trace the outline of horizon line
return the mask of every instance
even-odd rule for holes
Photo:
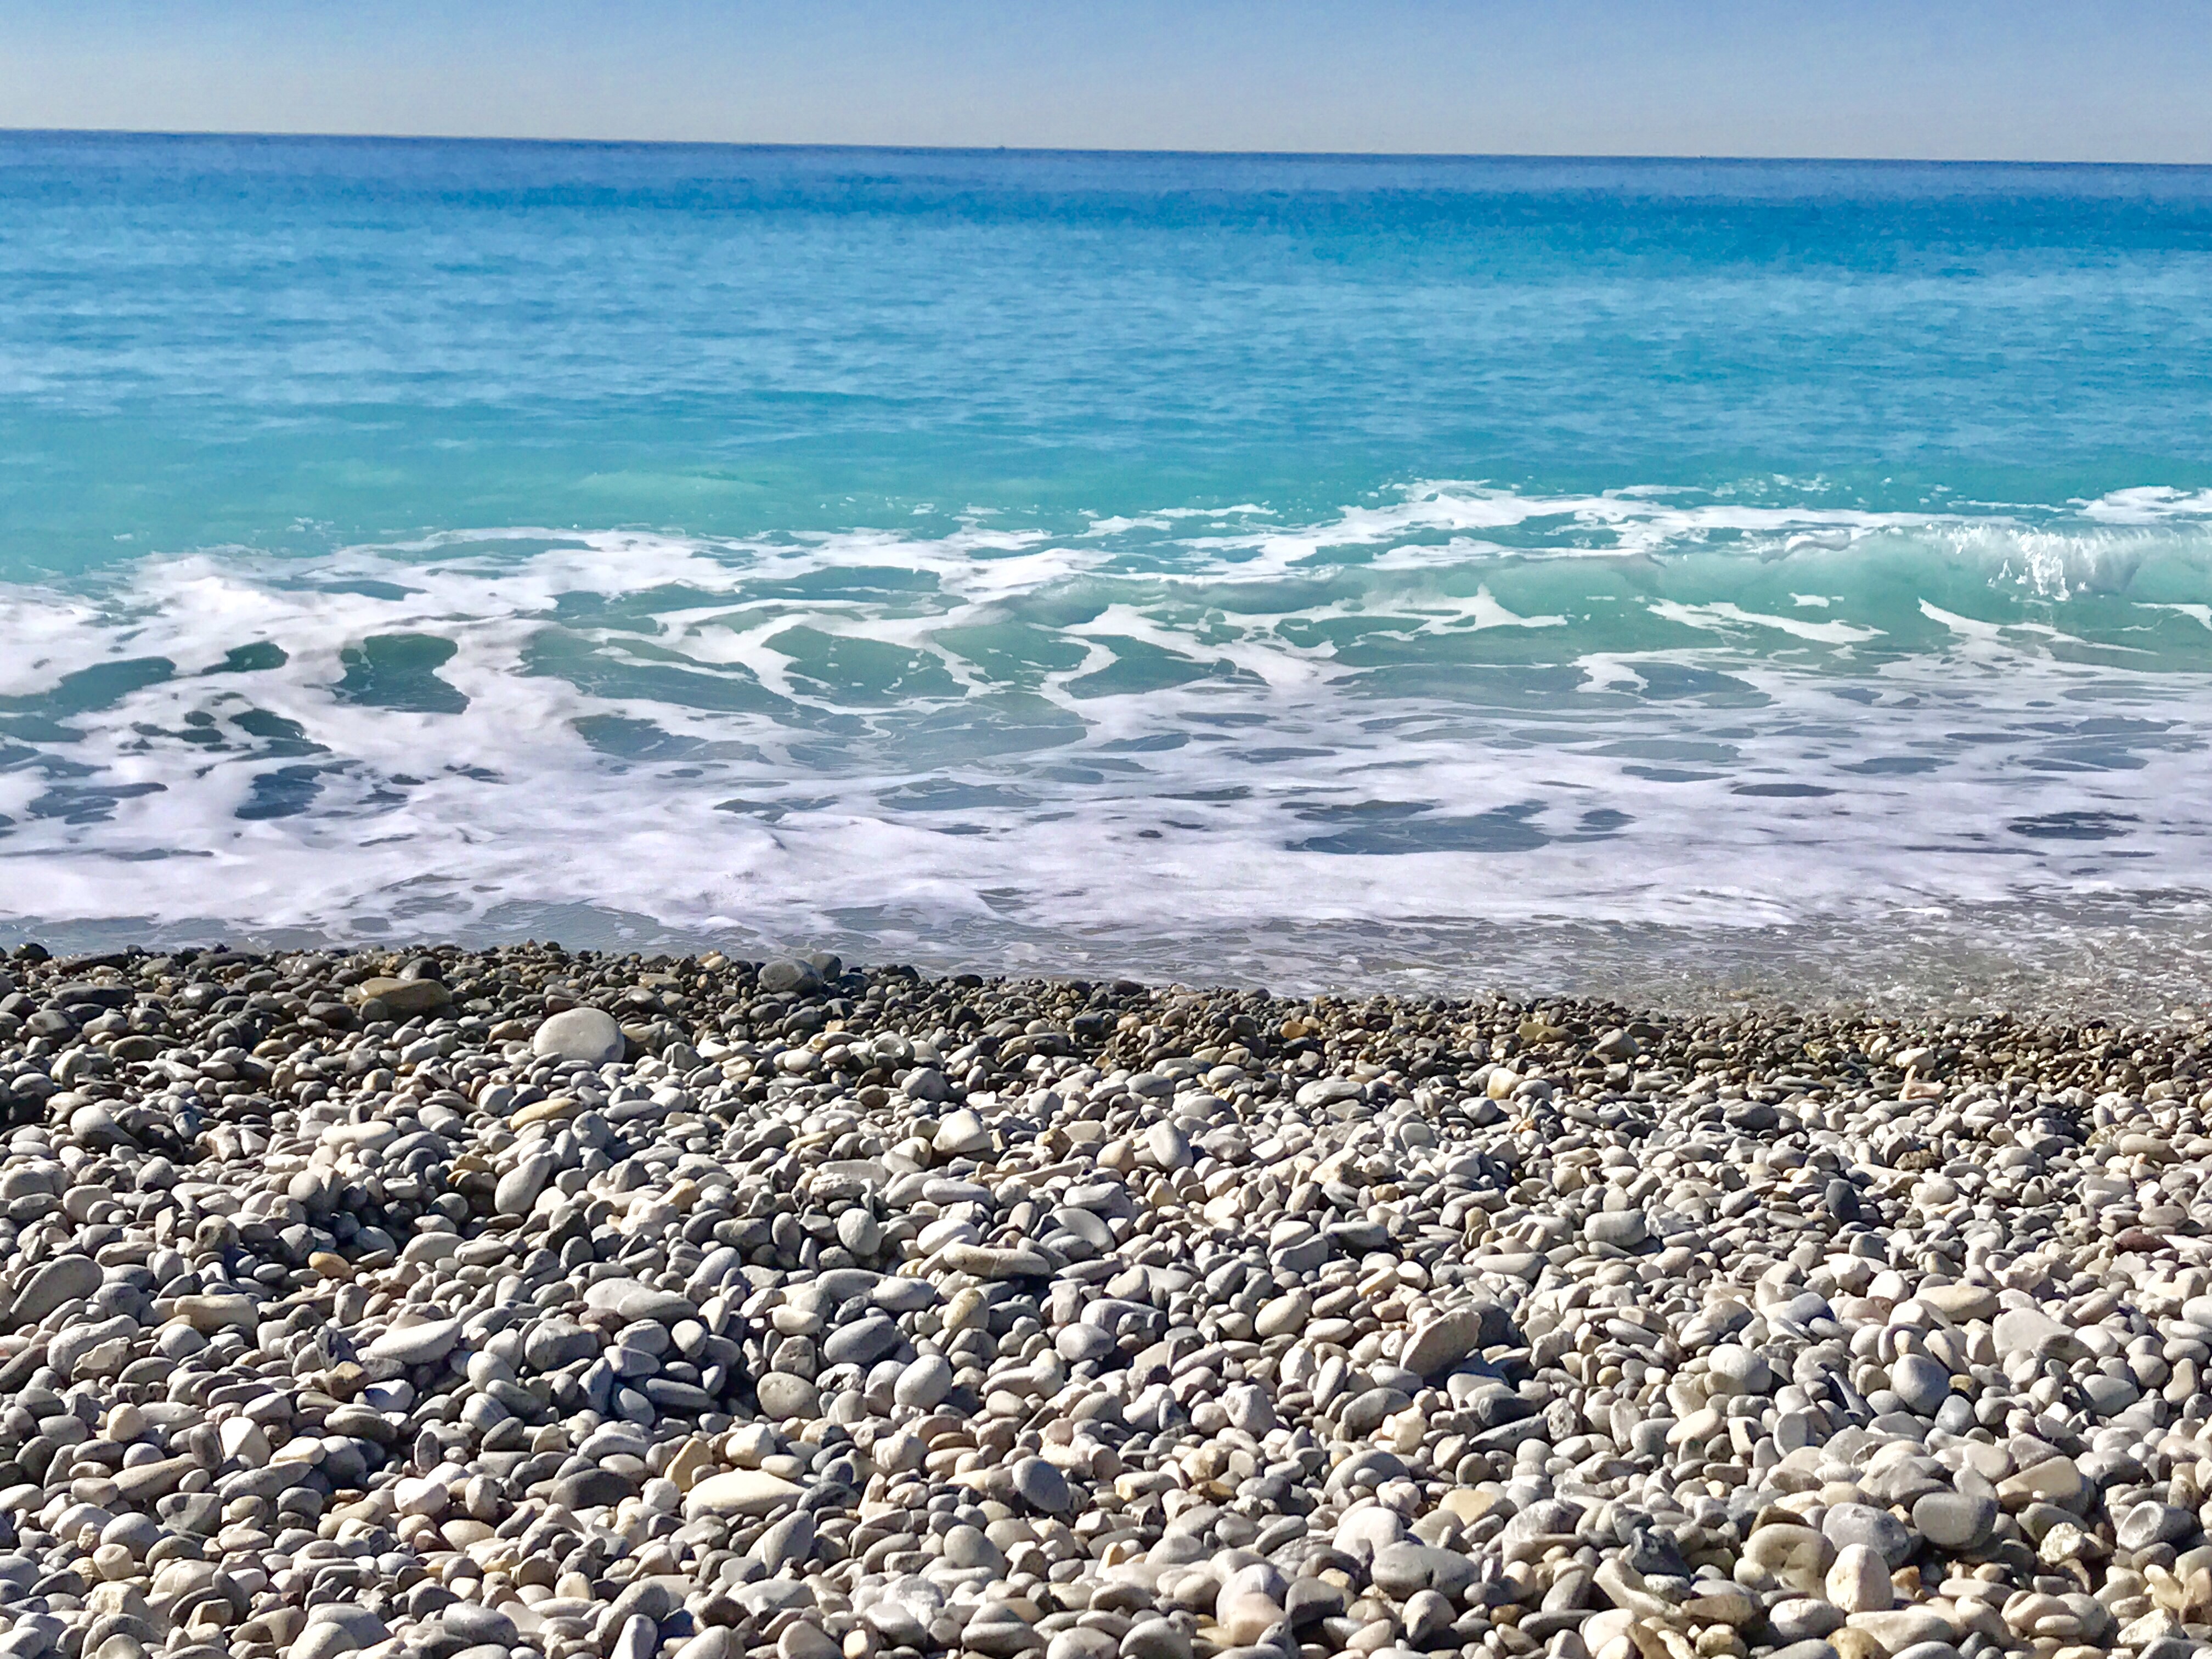
[[[292,141],[313,143],[507,145],[611,149],[824,151],[908,155],[1074,156],[1204,159],[1662,163],[2051,168],[2091,168],[2112,170],[2212,171],[2212,161],[2131,161],[2041,158],[1880,156],[1666,152],[1474,151],[1198,149],[1018,144],[912,144],[775,140],[634,138],[397,132],[342,132],[252,129],[20,127],[0,125],[0,139],[61,138]]]

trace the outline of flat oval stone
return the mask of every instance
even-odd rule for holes
[[[939,1260],[951,1271],[967,1273],[977,1279],[994,1280],[1048,1275],[1053,1268],[1042,1254],[1030,1249],[992,1247],[971,1243],[947,1244],[939,1254]]]
[[[391,1329],[371,1343],[365,1354],[368,1358],[410,1365],[427,1364],[444,1358],[458,1343],[462,1325],[459,1318],[449,1318]]]
[[[830,1333],[823,1344],[823,1358],[833,1364],[867,1365],[896,1350],[901,1340],[897,1326],[888,1317],[877,1314],[850,1322]]]
[[[603,1466],[589,1468],[559,1477],[553,1485],[553,1500],[570,1508],[603,1507],[617,1504],[635,1492],[639,1484],[613,1469]]]
[[[64,1304],[91,1297],[100,1287],[105,1274],[93,1257],[82,1255],[68,1255],[58,1257],[39,1268],[17,1296],[10,1310],[11,1322],[18,1326],[40,1319]]]
[[[684,1510],[694,1518],[705,1516],[758,1516],[771,1513],[799,1498],[802,1488],[792,1482],[763,1470],[738,1469],[709,1476],[696,1484],[686,1496]]]
[[[450,990],[437,979],[404,979],[390,977],[372,977],[355,987],[351,994],[356,1001],[377,1000],[401,1017],[428,1013],[446,1007],[452,1000]]]
[[[682,1292],[659,1289],[634,1279],[616,1279],[593,1284],[586,1290],[584,1298],[587,1306],[612,1312],[626,1324],[651,1321],[672,1328],[678,1322],[698,1318],[698,1310]]]

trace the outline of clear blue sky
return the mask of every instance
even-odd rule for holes
[[[0,126],[390,133],[935,145],[1516,153],[1844,155],[2212,162],[2212,0],[0,0]]]

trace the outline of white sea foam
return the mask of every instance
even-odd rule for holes
[[[1884,630],[1842,622],[1809,623],[1802,619],[1748,611],[1729,601],[1716,601],[1700,605],[1686,605],[1672,601],[1655,601],[1650,607],[1653,614],[1698,629],[1719,629],[1732,624],[1771,629],[1800,639],[1825,644],[1844,645],[1880,637]]]
[[[147,560],[96,589],[0,589],[0,815],[7,913],[46,922],[118,917],[365,935],[462,932],[583,906],[695,935],[846,939],[922,957],[1004,940],[1038,957],[1170,962],[1175,940],[1212,940],[1188,969],[1314,978],[1358,929],[1396,929],[1413,960],[1474,925],[1811,927],[1917,906],[2002,905],[2031,897],[2212,889],[2201,754],[2212,732],[2205,666],[2168,628],[2206,623],[2205,500],[2158,495],[1985,520],[1746,507],[1650,493],[1554,499],[1436,484],[1310,526],[1261,525],[1258,507],[1137,514],[1068,537],[980,525],[935,539],[881,531],[740,543],[528,529],[460,532],[297,562],[233,551]],[[51,695],[70,674],[147,658],[174,665],[126,690]],[[434,669],[361,658],[364,641],[402,635],[450,642]],[[267,641],[284,664],[222,673],[228,653]],[[869,568],[920,573],[923,585],[872,582]],[[2145,568],[2160,572],[2157,597],[2129,597]]]

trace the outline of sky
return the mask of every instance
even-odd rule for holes
[[[1425,153],[1844,156],[2212,163],[2212,0],[0,0],[0,127],[312,132],[893,145]]]

